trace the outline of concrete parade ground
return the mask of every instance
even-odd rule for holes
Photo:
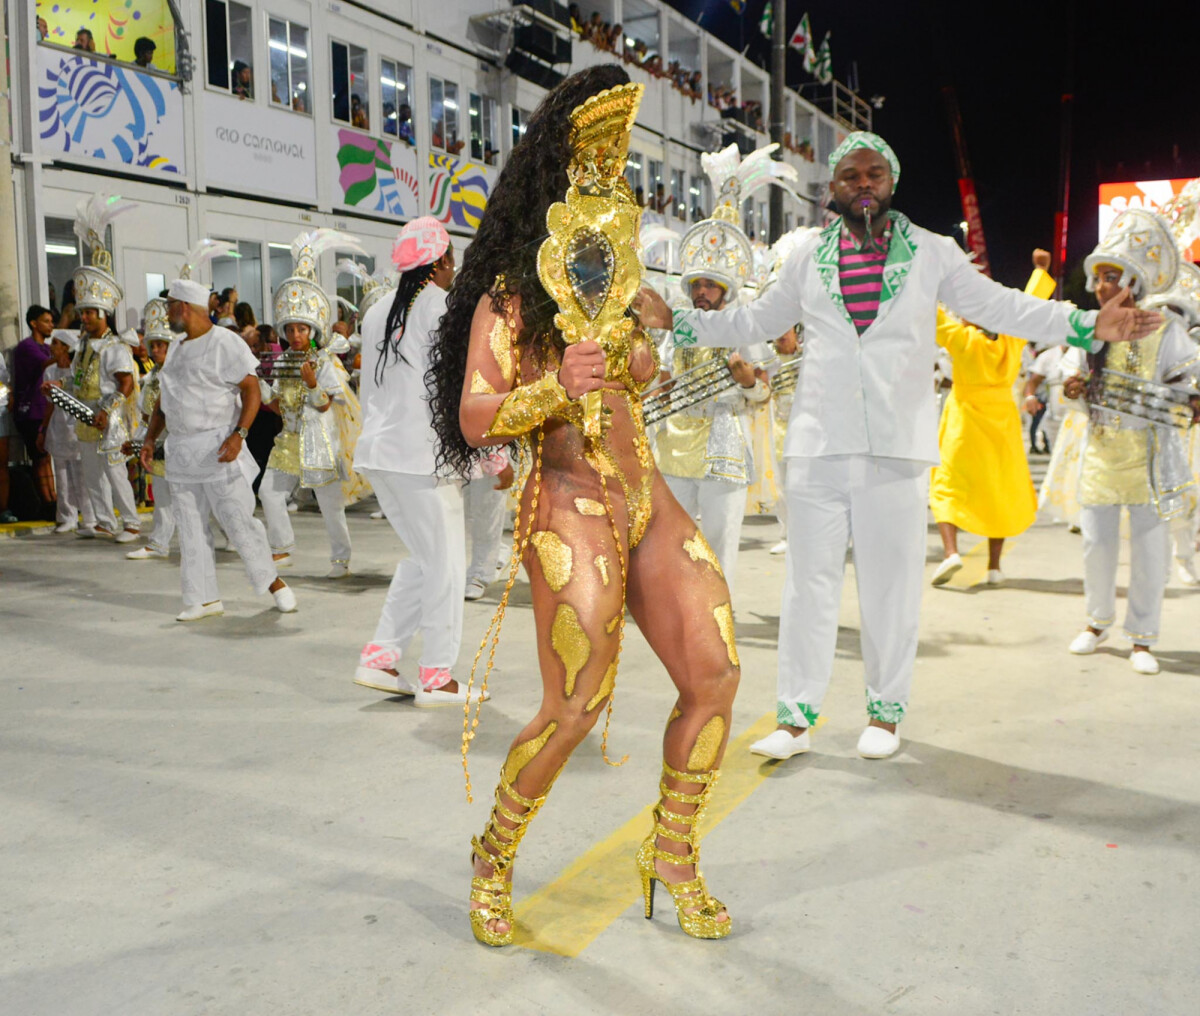
[[[525,839],[515,868],[518,944],[498,951],[475,944],[467,920],[469,838],[482,832],[501,758],[541,697],[527,584],[515,586],[470,767],[475,803],[465,803],[459,708],[425,709],[351,683],[358,650],[371,635],[401,545],[360,506],[352,511],[353,576],[327,582],[327,540],[318,514],[295,516],[300,551],[289,573],[301,610],[282,616],[250,591],[236,554],[217,555],[225,616],[181,625],[177,561],[126,562],[122,546],[27,530],[0,545],[0,1011],[4,1016],[601,1013],[1173,1016],[1200,1012],[1200,590],[1168,587],[1157,677],[1133,674],[1119,636],[1088,658],[1065,652],[1084,620],[1080,538],[1043,521],[1010,545],[1003,588],[986,588],[979,550],[947,588],[925,590],[915,686],[900,753],[889,761],[865,762],[854,750],[865,716],[853,567],[848,565],[834,679],[811,753],[777,764],[749,755],[746,745],[772,728],[782,559],[766,552],[779,536],[773,519],[746,520],[735,602],[742,675],[728,754],[703,841],[703,873],[736,922],[724,942],[688,940],[660,886],[653,921],[645,921],[632,855],[648,831],[673,687],[634,626],[627,631],[608,749],[618,769],[601,759],[599,727],[578,750]],[[468,605],[458,675],[464,677],[501,591]],[[928,572],[941,550],[931,524]]]

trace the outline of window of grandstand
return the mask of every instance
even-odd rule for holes
[[[430,105],[431,145],[433,149],[456,155],[460,152],[464,144],[459,138],[459,109],[457,84],[430,75]]]
[[[698,222],[704,219],[710,214],[711,204],[710,183],[705,175],[693,173],[691,177],[691,185],[689,189],[689,194],[691,209],[691,217],[693,222]]]
[[[383,132],[406,142],[410,145],[415,145],[415,139],[412,116],[412,69],[405,65],[386,58],[380,60],[380,73],[383,120]]]
[[[74,219],[47,216],[44,220],[45,236],[45,248],[51,309],[56,312],[74,304],[72,278],[74,271],[90,258],[90,251],[79,241],[74,232]],[[112,251],[112,225],[106,228],[106,249]],[[73,327],[69,323],[59,327]]]
[[[639,153],[630,150],[627,161],[625,175],[630,187],[634,192],[640,203],[644,206],[645,200],[643,178],[643,156]]]
[[[218,292],[231,288],[238,292],[238,302],[250,303],[257,319],[263,320],[262,251],[260,241],[234,240],[240,258],[224,257],[212,259],[212,288]]]
[[[498,153],[497,122],[497,104],[494,99],[474,93],[469,94],[470,150],[471,158],[487,165],[495,165]]]
[[[271,241],[268,245],[269,268],[270,274],[270,292],[275,293],[286,279],[293,274],[293,263],[290,243]]]
[[[254,85],[252,32],[253,20],[250,8],[233,0],[206,0],[205,10],[207,50],[207,81],[210,86],[229,91],[239,98],[250,99],[254,98]]]
[[[671,211],[678,220],[687,221],[688,205],[685,195],[685,172],[681,169],[671,169],[671,196],[673,200]]]
[[[131,64],[143,69],[176,74],[176,24],[167,0],[36,0],[35,6],[38,35],[40,41]]]
[[[331,63],[333,118],[363,131],[370,131],[369,100],[369,89],[367,75],[368,54],[366,49],[357,46],[331,40]]]
[[[308,28],[299,24],[270,16],[268,23],[271,88],[271,101],[276,104],[288,106],[296,112],[309,113],[311,109],[309,74]]]
[[[528,111],[515,106],[512,106],[512,146],[517,145],[524,136],[530,115]]]

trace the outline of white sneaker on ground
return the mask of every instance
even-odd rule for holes
[[[286,504],[286,510],[289,514],[297,512],[299,508],[298,504],[294,501],[288,501]]]
[[[1200,585],[1200,576],[1197,575],[1194,565],[1194,559],[1177,558],[1177,575],[1180,582],[1186,586],[1195,586]]]
[[[133,560],[166,559],[169,557],[169,553],[155,548],[150,545],[126,553],[126,559]]]
[[[1093,653],[1099,644],[1106,640],[1108,636],[1107,630],[1103,631],[1098,635],[1086,628],[1075,637],[1069,646],[1069,652],[1078,655],[1087,655]]]
[[[354,683],[358,685],[376,690],[400,695],[413,696],[418,690],[417,686],[400,674],[393,675],[387,671],[360,665],[355,669]]]
[[[472,579],[467,582],[464,595],[464,599],[468,601],[473,601],[481,599],[485,594],[486,588],[483,582],[478,579]]]
[[[283,587],[272,593],[276,608],[282,613],[288,613],[297,611],[298,607],[296,598],[290,587],[284,585]]]
[[[81,526],[74,531],[77,538],[84,539],[92,539],[96,538],[98,534],[95,527]]]
[[[779,760],[784,760],[796,755],[808,752],[811,748],[809,730],[805,729],[800,735],[794,735],[787,731],[777,729],[765,737],[753,743],[749,750],[753,754]]]
[[[277,559],[273,559],[273,563],[277,570],[292,567],[293,565],[293,559],[290,553],[288,553]]]
[[[900,746],[900,738],[897,734],[880,727],[868,725],[864,730],[858,742],[857,749],[860,756],[866,759],[882,759],[887,758],[894,754]]]
[[[786,553],[788,542],[786,538],[781,540],[771,547],[768,552],[771,555],[782,555]]]
[[[385,513],[381,510],[377,510],[369,513],[369,518],[373,520],[377,520],[385,518]]]
[[[332,580],[343,578],[350,575],[350,570],[347,562],[333,562],[330,570],[325,577]]]
[[[944,559],[935,571],[931,580],[931,584],[936,587],[944,584],[964,566],[960,555],[956,553]]]
[[[136,541],[140,535],[139,531],[126,529],[123,529],[114,535],[114,542],[118,544],[123,544]]]
[[[1160,673],[1160,666],[1154,655],[1147,650],[1134,650],[1131,654],[1130,659],[1133,670],[1141,675],[1154,675]]]
[[[61,523],[54,527],[53,532],[57,534],[63,534],[77,531],[77,523]]]
[[[208,604],[201,604],[186,608],[176,617],[176,621],[185,622],[196,621],[206,617],[223,615],[224,611],[222,602],[218,600]]]
[[[1005,581],[1005,577],[1001,570],[997,569],[990,569],[987,574],[986,584],[989,586],[998,586],[1003,585]]]

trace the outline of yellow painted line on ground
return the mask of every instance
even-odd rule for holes
[[[636,851],[652,827],[652,805],[647,806],[620,828],[575,860],[553,881],[517,904],[515,911],[516,920],[515,943],[526,948],[575,958],[642,895],[635,867]],[[774,764],[748,753],[749,745],[769,733],[778,724],[774,710],[761,717],[728,746],[719,782],[701,827],[705,834],[720,823],[760,786],[774,768]],[[656,903],[666,913],[674,915],[669,898],[659,886]],[[826,720],[821,716],[815,726],[819,728]]]
[[[946,584],[956,588],[969,588],[986,582],[988,567],[988,543],[987,539],[982,539],[966,553],[962,554],[963,566]]]

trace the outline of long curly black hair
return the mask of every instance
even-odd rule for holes
[[[547,94],[530,119],[525,135],[513,150],[491,194],[476,236],[464,254],[462,266],[448,295],[447,308],[430,351],[430,364],[425,376],[435,431],[439,440],[438,468],[465,476],[482,452],[467,445],[459,424],[460,398],[465,376],[471,324],[479,299],[491,291],[494,311],[503,313],[502,297],[520,295],[523,327],[517,343],[531,350],[536,362],[544,362],[553,348],[561,351],[562,343],[552,320],[558,308],[541,287],[536,268],[537,251],[546,234],[545,219],[549,205],[564,198],[568,183],[570,112],[594,94],[629,82],[628,74],[617,64],[595,66],[568,77]],[[503,292],[494,291],[494,282],[501,273],[505,278]]]

